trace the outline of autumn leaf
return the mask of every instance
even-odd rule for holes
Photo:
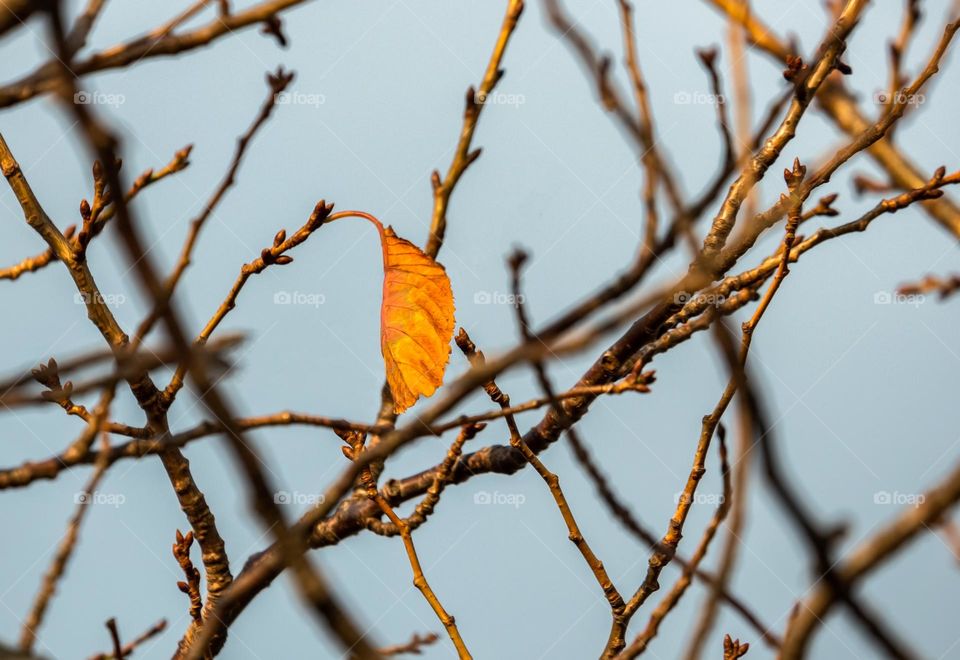
[[[416,403],[420,396],[430,396],[442,384],[444,372],[451,352],[450,343],[454,328],[454,301],[450,282],[443,267],[410,242],[396,235],[391,227],[385,227],[374,216],[356,211],[343,211],[330,217],[328,221],[349,216],[366,218],[376,226],[380,236],[383,256],[384,276],[381,312],[381,351],[385,361],[386,377],[394,402],[394,412],[399,414]]]

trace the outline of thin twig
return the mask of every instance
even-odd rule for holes
[[[29,655],[36,640],[36,636],[47,609],[56,591],[58,583],[64,574],[75,549],[79,536],[80,528],[87,513],[92,509],[91,498],[109,466],[106,459],[108,455],[107,451],[102,451],[93,473],[83,489],[75,495],[76,509],[67,526],[66,532],[58,547],[57,551],[46,572],[40,589],[35,598],[32,608],[23,621],[20,638],[20,649]],[[94,435],[99,433],[98,426],[102,425],[106,411],[91,422],[90,426],[95,429]],[[108,437],[104,433],[103,440],[104,449],[109,447]]]
[[[447,211],[451,195],[464,171],[481,155],[481,149],[471,150],[471,145],[480,115],[483,108],[504,72],[500,66],[508,43],[515,29],[524,8],[524,0],[508,0],[506,12],[495,45],[480,85],[476,90],[471,85],[466,94],[463,123],[453,159],[444,178],[437,170],[432,173],[431,181],[433,192],[433,206],[430,230],[425,253],[435,259],[443,243],[447,222]]]

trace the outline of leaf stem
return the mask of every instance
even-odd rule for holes
[[[326,220],[324,224],[328,224],[338,219],[349,217],[358,217],[366,219],[372,223],[382,232],[384,228],[382,222],[373,215],[362,211],[354,210],[344,210],[330,215]]]

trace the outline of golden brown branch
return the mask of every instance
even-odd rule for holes
[[[483,108],[504,72],[501,65],[507,45],[515,29],[524,8],[524,0],[508,0],[505,15],[495,45],[480,85],[476,90],[471,85],[466,94],[463,123],[452,161],[445,176],[441,178],[439,171],[434,171],[431,178],[433,194],[433,207],[429,235],[424,253],[436,258],[443,243],[447,222],[447,211],[451,195],[464,171],[480,156],[481,150],[471,150],[471,145],[480,115]]]

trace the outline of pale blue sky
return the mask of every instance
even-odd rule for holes
[[[423,243],[431,208],[429,173],[447,167],[460,126],[464,90],[481,79],[505,3],[386,0],[378,2],[311,2],[286,15],[287,51],[252,29],[182,58],[154,60],[83,81],[83,89],[123,97],[116,107],[98,107],[123,133],[126,176],[166,163],[176,149],[194,142],[190,169],[146,192],[134,205],[157,262],[169,269],[192,218],[215,185],[265,92],[264,73],[280,64],[298,73],[291,89],[313,103],[284,105],[257,137],[235,188],[210,221],[177,298],[193,333],[210,317],[243,263],[255,257],[279,228],[296,229],[319,198],[376,214],[404,237]],[[850,520],[852,545],[899,509],[873,503],[876,492],[916,493],[942,477],[957,456],[958,304],[877,305],[874,296],[923,275],[960,270],[956,244],[918,210],[879,219],[869,232],[824,244],[797,263],[759,328],[751,355],[793,478],[825,520]],[[531,0],[505,58],[504,103],[486,107],[475,140],[485,151],[454,192],[442,260],[452,280],[459,324],[490,354],[517,341],[512,308],[482,301],[509,291],[504,256],[517,244],[533,254],[525,285],[532,319],[546,322],[619,271],[632,257],[643,225],[635,154],[600,108],[570,51],[545,24],[540,3]],[[539,478],[529,470],[512,477],[484,476],[447,491],[433,520],[414,536],[429,579],[477,658],[584,658],[598,655],[609,629],[609,611]],[[287,408],[372,421],[384,375],[379,349],[380,254],[374,231],[364,222],[340,222],[323,229],[293,253],[296,262],[253,279],[220,331],[246,331],[238,371],[222,384],[245,415]],[[121,507],[97,506],[89,515],[70,571],[41,629],[38,650],[53,658],[80,658],[110,647],[103,621],[115,615],[126,639],[166,616],[171,627],[134,657],[168,658],[188,620],[170,544],[185,522],[158,459],[117,463],[99,490],[125,496]],[[653,362],[659,377],[651,394],[601,400],[579,427],[616,486],[647,526],[662,534],[690,466],[701,417],[714,406],[725,377],[708,337],[700,337]],[[675,103],[675,94],[708,91],[692,48],[724,42],[724,25],[705,3],[638,3],[638,52],[650,87],[661,141],[692,195],[709,180],[720,156],[712,106]],[[960,604],[957,558],[931,533],[871,579],[863,592],[927,658],[960,658],[955,612]],[[89,469],[1,494],[0,523],[7,534],[0,563],[0,639],[14,640]],[[381,644],[405,641],[412,632],[443,631],[411,581],[401,542],[363,534],[315,556]],[[62,268],[55,266],[0,286],[7,321],[0,325],[4,373],[102,345]],[[61,227],[76,221],[78,200],[89,195],[89,160],[72,119],[47,98],[2,111],[0,127],[49,213]],[[800,542],[756,478],[733,589],[778,629],[810,581]],[[339,658],[335,647],[299,607],[289,582],[282,578],[254,602],[234,625],[222,658]],[[559,475],[585,534],[622,591],[631,593],[644,577],[648,552],[613,524],[561,441],[542,458]],[[197,481],[215,512],[235,569],[269,541],[246,507],[245,491],[220,439],[207,439],[187,449]],[[276,488],[305,495],[320,491],[343,464],[338,438],[326,430],[291,428],[254,433]],[[958,69],[950,56],[925,106],[899,129],[898,139],[924,168],[960,168]],[[61,451],[81,426],[52,407],[0,415],[3,466]],[[887,79],[885,41],[899,28],[900,2],[875,2],[850,44],[851,82],[868,104]],[[130,330],[145,311],[119,245],[109,231],[89,252],[102,291],[124,297],[116,316]],[[101,47],[162,23],[174,10],[160,3],[113,0],[90,40]],[[756,1],[753,5],[781,33],[796,33],[806,54],[814,48],[826,24],[820,1]],[[42,249],[6,188],[0,192],[0,264],[9,264]],[[9,81],[46,58],[41,24],[35,21],[0,47],[0,77]],[[814,658],[875,657],[845,616],[832,616],[815,639]],[[616,2],[587,0],[572,8],[583,29],[621,59]],[[647,652],[652,658],[677,658],[704,592],[694,587]],[[811,164],[841,137],[813,111],[773,172],[797,155]],[[388,476],[402,476],[440,461],[448,440],[424,439],[389,463]],[[927,56],[949,2],[931,0],[909,62],[912,71]],[[778,67],[750,55],[756,110],[783,84]],[[751,659],[771,656],[740,618],[724,611],[709,652],[716,658],[723,631],[752,643]],[[874,202],[853,197],[848,176],[838,177],[824,190],[840,192],[838,221],[852,219]],[[550,366],[557,387],[571,386],[592,359],[586,354]],[[528,372],[513,371],[499,382],[517,403],[539,393]],[[688,555],[713,507],[695,506],[681,547]],[[185,395],[170,415],[179,430],[201,418],[193,399]],[[322,296],[323,305],[274,305],[278,291]],[[117,419],[139,424],[141,414],[127,393],[114,406]],[[661,265],[651,282],[681,274],[687,263],[680,257]],[[506,442],[503,425],[493,424],[470,445]],[[711,453],[702,493],[719,493],[716,457]],[[475,504],[481,493],[510,495],[520,506]],[[456,657],[446,638],[423,657]],[[454,351],[447,379],[466,371],[466,361]],[[461,410],[481,412],[491,405],[477,394]],[[763,185],[768,200],[781,189],[778,175]],[[877,173],[866,158],[856,158],[852,171]],[[669,586],[679,573],[670,566],[660,582]],[[630,630],[642,629],[652,602]]]

